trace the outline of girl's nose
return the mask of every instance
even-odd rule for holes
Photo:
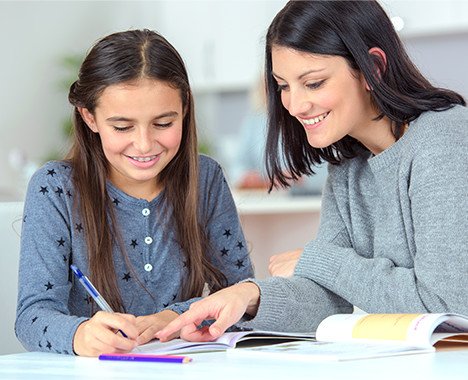
[[[152,144],[151,137],[151,133],[148,128],[139,128],[139,129],[135,136],[134,143],[133,143],[138,152],[142,154],[149,153],[151,150]]]

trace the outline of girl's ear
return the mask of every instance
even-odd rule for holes
[[[381,49],[377,47],[372,47],[368,52],[374,62],[374,68],[377,78],[375,79],[380,79],[382,75],[383,72],[385,72],[387,66],[387,62],[386,53]],[[371,87],[366,83],[366,89],[371,92]]]
[[[94,115],[86,108],[82,107],[78,107],[78,110],[82,118],[89,128],[95,133],[99,132],[98,131],[95,120]]]

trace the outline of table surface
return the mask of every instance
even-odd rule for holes
[[[193,362],[186,364],[123,362],[101,361],[95,358],[76,357],[65,355],[34,352],[0,356],[0,379],[101,379],[210,379],[219,378],[223,380],[270,379],[373,379],[404,379],[416,377],[425,380],[468,379],[468,350],[458,350],[433,353],[340,362],[305,362],[260,358],[251,359],[232,355],[224,352],[192,354]]]

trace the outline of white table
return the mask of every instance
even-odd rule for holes
[[[198,354],[192,354],[193,362],[185,364],[149,363],[100,361],[95,358],[87,358],[45,353],[25,353],[0,356],[0,379],[101,379],[168,379],[239,380],[256,379],[260,380],[283,379],[312,379],[316,380],[329,379],[359,379],[363,380],[402,379],[440,380],[455,379],[466,380],[468,376],[468,350],[455,351],[343,362],[306,362],[273,360],[261,358],[253,360],[231,356],[223,352]]]

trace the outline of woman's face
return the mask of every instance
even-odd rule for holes
[[[181,142],[184,113],[180,91],[163,82],[145,78],[135,82],[112,85],[106,88],[98,99],[94,114],[85,109],[80,110],[85,121],[92,131],[100,135],[103,151],[110,165],[110,179],[113,184],[128,194],[142,198],[153,198],[160,190],[156,178],[175,156],[178,151]]]
[[[280,90],[282,103],[289,113],[303,125],[310,145],[316,148],[324,148],[338,141],[348,134],[362,141],[369,132],[371,121],[377,114],[373,108],[365,80],[362,75],[352,70],[344,58],[336,56],[315,55],[280,46],[274,46],[272,50],[272,59],[273,75],[277,82]]]

